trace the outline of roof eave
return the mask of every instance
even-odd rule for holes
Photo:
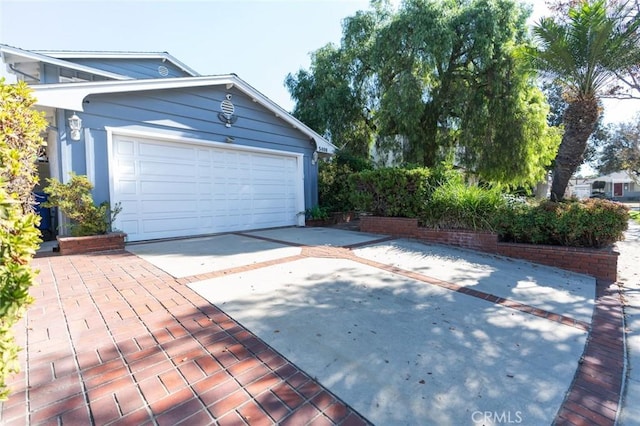
[[[64,51],[38,50],[34,52],[50,56],[60,59],[79,59],[83,58],[88,59],[98,59],[102,58],[115,59],[137,58],[150,59],[161,59],[164,61],[168,61],[192,76],[200,76],[200,74],[167,52],[111,52],[89,51]]]
[[[4,54],[8,54],[21,57],[35,61],[48,63],[52,65],[73,69],[78,71],[85,72],[120,81],[129,80],[133,78],[119,74],[101,70],[96,68],[85,66],[33,52],[20,49],[5,45],[0,45],[0,51]]]

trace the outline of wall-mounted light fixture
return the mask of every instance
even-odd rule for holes
[[[71,130],[70,135],[71,140],[75,141],[79,141],[81,138],[82,120],[78,117],[76,113],[74,111],[74,114],[68,119],[69,123],[69,126]]]
[[[317,163],[318,159],[318,151],[314,151],[312,155],[311,161],[312,159],[312,164],[315,165]]]

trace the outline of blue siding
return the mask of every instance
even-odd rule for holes
[[[44,84],[53,83],[59,83],[60,68],[57,66],[45,63],[40,63],[41,67],[40,74],[40,82]]]
[[[192,76],[173,64],[159,59],[133,59],[85,58],[76,59],[72,58],[64,60],[78,64],[91,67],[105,71],[119,74],[135,78],[158,78],[187,77]],[[159,73],[159,67],[163,66],[167,69],[168,75],[164,76]]]
[[[310,207],[317,203],[317,165],[310,164],[314,147],[306,135],[245,95],[234,89],[227,91],[222,87],[208,88],[177,89],[108,95],[94,95],[86,98],[84,112],[79,112],[85,129],[89,129],[94,140],[95,154],[95,182],[94,197],[98,203],[109,199],[109,192],[106,126],[149,131],[205,141],[224,142],[228,136],[235,138],[234,145],[240,145],[303,154],[305,206]],[[218,117],[221,102],[227,93],[231,93],[237,120],[231,127],[227,127]],[[71,144],[73,167],[84,170],[85,154],[84,143]]]

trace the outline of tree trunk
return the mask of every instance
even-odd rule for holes
[[[565,112],[564,117],[565,132],[562,139],[555,161],[551,191],[551,200],[560,201],[564,199],[565,193],[569,182],[572,176],[583,162],[583,157],[587,144],[588,139],[594,130],[599,116],[599,109],[597,100],[594,96],[589,98],[581,98],[571,102]]]
[[[431,103],[425,106],[425,109],[421,118],[420,129],[421,131],[420,140],[416,142],[420,145],[419,156],[416,161],[426,167],[433,167],[437,164],[436,160],[438,147],[438,116],[437,107],[432,104],[436,101],[432,101]]]

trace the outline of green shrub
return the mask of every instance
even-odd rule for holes
[[[111,231],[111,224],[121,209],[119,204],[111,210],[108,202],[104,202],[97,206],[94,203],[91,193],[93,186],[86,176],[71,174],[71,179],[65,185],[54,178],[47,179],[48,186],[43,191],[49,195],[48,201],[42,205],[46,207],[57,207],[71,220],[70,231],[72,236],[82,236],[106,234]]]
[[[39,218],[32,210],[32,190],[38,180],[36,172],[37,153],[45,143],[39,135],[46,127],[46,122],[42,114],[32,109],[35,100],[26,84],[5,85],[4,80],[0,80],[0,400],[7,400],[9,393],[6,382],[10,375],[19,372],[18,353],[20,349],[16,344],[12,331],[13,326],[22,318],[33,298],[29,294],[29,289],[34,283],[36,273],[30,264],[40,242],[38,228]]]
[[[310,208],[305,211],[305,215],[306,219],[317,220],[325,220],[329,218],[329,216],[327,208],[317,205],[311,208]]]
[[[351,199],[351,195],[354,190],[350,176],[362,170],[370,170],[372,167],[369,162],[361,158],[352,156],[347,153],[339,152],[328,161],[320,161],[319,166],[318,186],[319,198],[319,204],[325,207],[328,211],[337,212],[345,212],[354,210],[354,206]]]
[[[377,216],[398,217],[420,217],[424,209],[425,202],[432,188],[429,179],[431,173],[429,169],[419,168],[409,170],[398,168],[382,168],[380,169],[362,171],[351,176],[351,183],[354,189],[351,195],[351,200],[356,210],[370,213]]]
[[[477,186],[467,186],[461,178],[450,180],[434,190],[426,204],[425,212],[421,217],[421,221],[424,226],[434,228],[480,230],[493,231],[497,212],[507,207],[507,201],[498,189],[487,189]]]
[[[629,215],[628,208],[622,204],[600,199],[590,199],[583,201],[557,202],[544,201],[537,205],[525,205],[502,210],[496,219],[496,229],[502,240],[525,243],[599,248],[607,246],[623,239],[628,225]]]
[[[638,223],[640,224],[640,211],[630,211],[629,214],[631,219],[632,219]]]

